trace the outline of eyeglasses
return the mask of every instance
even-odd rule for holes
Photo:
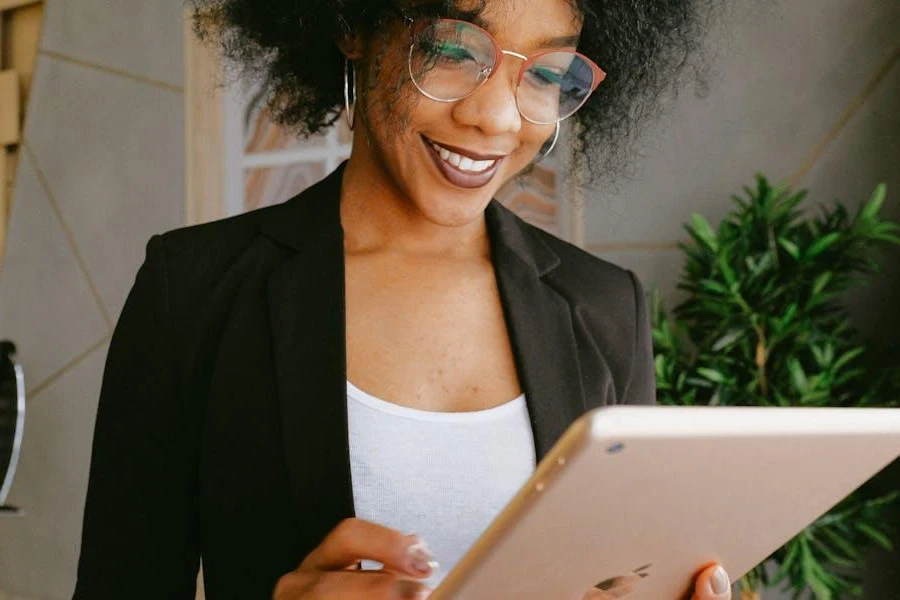
[[[542,51],[529,56],[503,49],[489,32],[470,22],[452,19],[416,21],[409,53],[409,72],[413,82],[421,93],[432,100],[443,102],[454,102],[468,97],[488,81],[499,68],[505,54],[523,61],[516,82],[516,101],[518,110],[524,119],[535,124],[556,124],[571,116],[583,106],[591,94],[606,77],[606,73],[583,54],[567,49]]]

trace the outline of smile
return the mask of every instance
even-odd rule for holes
[[[485,185],[492,180],[505,155],[479,155],[459,148],[444,146],[422,136],[428,150],[437,167],[447,180],[458,186],[466,188],[476,188]]]
[[[453,152],[444,147],[432,142],[431,143],[432,147],[438,152],[442,160],[463,171],[471,173],[480,173],[485,171],[496,164],[497,160],[474,160],[467,156]]]

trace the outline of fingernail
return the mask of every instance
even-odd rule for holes
[[[720,566],[716,568],[710,580],[711,589],[714,595],[721,595],[727,593],[730,586],[730,580],[725,570]]]
[[[430,573],[439,566],[427,546],[423,540],[417,539],[414,543],[409,546],[407,552],[410,559],[410,565],[414,572],[425,575]]]

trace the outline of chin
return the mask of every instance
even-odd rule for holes
[[[415,182],[410,188],[410,197],[417,210],[430,222],[447,227],[461,227],[482,219],[485,209],[499,190],[512,177],[507,175],[508,164],[502,165],[492,180],[480,187],[468,188],[456,185],[436,169],[434,165],[426,163],[423,167],[412,170],[411,174]]]
[[[485,210],[492,198],[492,194],[482,191],[462,190],[456,193],[449,193],[443,190],[439,191],[435,186],[429,186],[414,196],[414,202],[419,212],[429,221],[435,224],[447,227],[462,227],[478,221],[482,218]]]

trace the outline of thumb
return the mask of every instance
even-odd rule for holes
[[[731,591],[731,583],[728,575],[724,569],[718,565],[713,565],[700,573],[695,582],[693,600],[731,600],[732,596]]]

